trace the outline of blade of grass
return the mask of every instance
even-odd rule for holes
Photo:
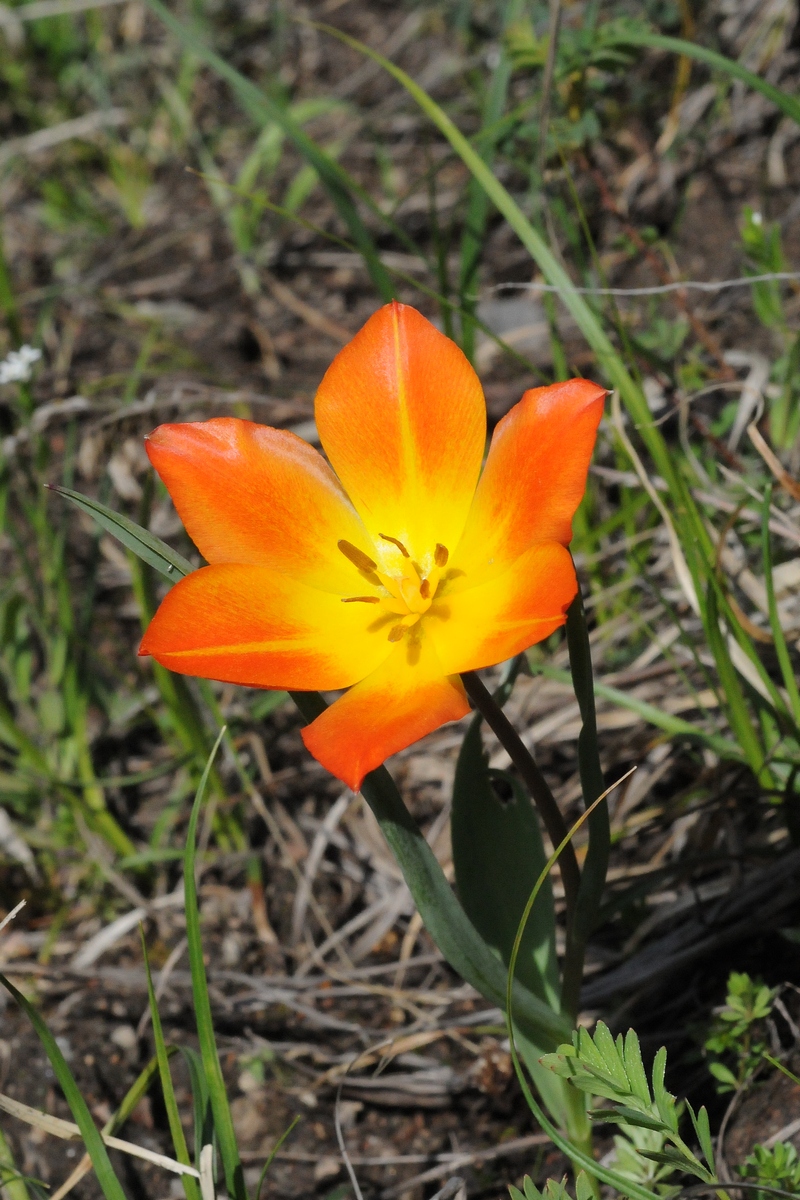
[[[724,699],[728,720],[746,759],[757,778],[761,776],[764,766],[764,754],[751,719],[739,679],[729,654],[720,623],[716,590],[710,582],[706,598],[708,617],[706,629],[709,646],[716,662],[721,684],[721,693]]]
[[[40,1015],[23,994],[16,989],[6,977],[0,974],[0,982],[29,1018],[42,1044],[72,1113],[92,1162],[97,1178],[106,1200],[126,1200],[124,1192],[111,1164],[106,1147],[83,1097],[58,1045]]]
[[[247,1200],[242,1167],[216,1043],[203,952],[195,875],[197,827],[216,755],[225,733],[224,726],[219,734],[209,757],[195,797],[187,833],[184,867],[186,930],[195,1013],[200,1051],[228,1193],[232,1200]]]
[[[800,102],[792,96],[750,71],[735,60],[731,60],[712,50],[686,40],[649,32],[633,30],[626,38],[631,44],[666,50],[682,56],[690,57],[743,82],[769,99],[786,115],[800,125]]]
[[[301,1119],[297,1114],[288,1127],[276,1142],[271,1151],[261,1171],[254,1195],[254,1200],[260,1200],[260,1195],[264,1180],[279,1150]]]
[[[681,738],[711,749],[725,760],[743,762],[744,754],[736,743],[717,734],[709,733],[700,727],[671,714],[667,713],[640,699],[601,681],[595,680],[594,685],[595,695],[636,713],[645,721],[675,738]],[[572,683],[569,672],[536,663],[532,668],[536,673],[565,684]]]
[[[767,598],[769,617],[776,653],[795,722],[800,726],[800,696],[777,606],[774,585],[769,524],[773,485],[770,480],[765,490],[762,512],[762,549],[765,587]]]
[[[154,1042],[162,1092],[176,1159],[187,1165],[192,1165],[190,1159],[176,1099],[169,1064],[169,1060],[152,979],[143,928],[140,925],[140,932]],[[186,1200],[201,1200],[199,1186],[196,1180],[189,1176],[183,1176],[182,1179]]]
[[[199,1163],[203,1147],[214,1142],[213,1115],[210,1110],[210,1099],[203,1069],[202,1060],[196,1051],[190,1047],[180,1046],[179,1050],[186,1064],[189,1074],[194,1112],[194,1132],[195,1162]]]
[[[145,1094],[158,1070],[158,1059],[153,1057],[131,1086],[117,1110],[103,1127],[102,1134],[114,1134],[126,1121]],[[91,1158],[87,1153],[68,1178],[49,1200],[62,1200],[92,1168]],[[170,1047],[168,1051],[170,1055],[176,1053],[175,1047]]]

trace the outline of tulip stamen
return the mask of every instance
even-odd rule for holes
[[[430,582],[426,577],[420,582],[419,591],[421,597],[426,600],[430,598],[431,592]]]
[[[370,572],[374,572],[377,567],[377,563],[357,547],[344,539],[340,539],[337,544],[338,548],[349,561],[360,570]]]
[[[352,597],[343,597],[341,602],[346,603],[359,602],[371,604],[376,604],[380,602],[380,597],[376,596],[356,596]]]
[[[419,621],[422,614],[412,611],[406,613],[390,631],[389,638],[389,642],[396,642],[400,640],[408,630],[417,627]]]
[[[446,546],[438,542],[435,547],[434,558],[435,565],[440,568],[444,567],[447,563],[449,558],[449,552]]]
[[[410,556],[408,551],[401,541],[389,535],[379,533],[379,537],[383,540],[391,543],[399,549],[404,558],[409,558]]]

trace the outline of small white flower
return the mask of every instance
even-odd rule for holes
[[[763,222],[763,217],[760,211],[756,211],[752,213],[751,220],[753,225],[757,226],[761,226]]]
[[[4,360],[0,362],[0,385],[13,382],[25,382],[30,379],[32,365],[41,358],[41,351],[29,345],[22,345],[19,350],[10,352]]]

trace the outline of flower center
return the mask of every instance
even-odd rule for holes
[[[338,548],[358,571],[362,579],[376,588],[375,593],[342,598],[345,603],[357,602],[380,605],[385,622],[389,626],[388,637],[391,642],[400,641],[407,631],[415,626],[430,607],[435,597],[442,573],[449,559],[449,552],[443,544],[437,543],[432,553],[427,554],[421,564],[413,560],[402,540],[380,532],[380,539],[393,549],[381,565],[346,540],[338,541]]]

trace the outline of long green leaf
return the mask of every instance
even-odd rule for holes
[[[775,649],[795,724],[800,728],[800,696],[777,606],[774,583],[769,524],[770,509],[773,489],[770,481],[765,490],[762,517],[762,551],[765,585],[767,597],[769,618]]]
[[[686,40],[643,31],[639,32],[632,30],[629,35],[626,31],[626,42],[668,51],[683,56],[691,57],[734,78],[739,79],[774,103],[782,112],[796,122],[800,124],[800,102],[789,94],[750,71],[739,63],[703,46]]]
[[[80,1131],[103,1193],[107,1200],[126,1200],[124,1192],[114,1171],[105,1145],[84,1099],[58,1045],[40,1015],[23,994],[16,989],[5,976],[0,974],[0,981],[29,1018],[44,1048],[53,1070]]]
[[[50,485],[52,490],[63,496],[92,517],[104,528],[135,554],[174,582],[192,572],[194,568],[191,563],[160,539],[127,517],[82,494],[57,485]]]
[[[476,714],[461,746],[454,783],[451,825],[457,889],[464,908],[476,930],[508,966],[520,917],[537,876],[546,859],[539,822],[529,795],[517,780],[506,776],[512,787],[512,799],[501,805],[491,786],[490,773],[481,738],[481,716]],[[564,1010],[555,945],[555,918],[551,885],[546,879],[527,925],[515,978],[531,992],[545,1001],[554,1011]],[[577,1121],[586,1130],[585,1104],[564,1081],[540,1064],[544,1048],[518,1028],[518,1044],[536,1087],[551,1115],[575,1137]],[[527,659],[521,654],[510,662],[491,701],[500,708],[508,698],[519,671]],[[474,681],[466,686],[471,695]]]
[[[214,760],[225,732],[223,728],[217,738],[198,787],[188,827],[184,860],[184,874],[186,929],[195,1014],[200,1051],[228,1193],[232,1200],[247,1200],[242,1167],[217,1048],[204,962],[195,874],[196,862],[196,836],[199,817],[208,787]]]
[[[390,277],[380,259],[373,240],[359,215],[352,198],[356,186],[341,166],[314,141],[292,115],[211,49],[198,30],[179,21],[160,0],[146,0],[149,6],[167,27],[193,55],[208,65],[229,84],[245,111],[259,123],[274,122],[281,127],[303,157],[317,172],[364,260],[374,284],[384,300],[392,300],[394,289]]]
[[[147,1091],[153,1078],[158,1071],[158,1060],[154,1057],[146,1065],[126,1093],[118,1108],[103,1129],[103,1134],[113,1134],[122,1127]],[[175,1054],[176,1050],[173,1046],[167,1049],[167,1056]]]
[[[405,805],[389,772],[382,767],[367,774],[362,786],[362,793],[370,806],[398,863],[427,930],[452,968],[488,999],[499,1005],[505,1005],[506,981],[504,967],[469,920],[450,887],[436,858]],[[516,1018],[533,1041],[546,1049],[569,1039],[570,1024],[515,980],[514,999]],[[291,696],[304,718],[310,722],[325,710],[325,702],[317,692],[291,692]]]
[[[740,682],[730,657],[730,652],[725,640],[719,618],[716,591],[710,582],[707,593],[706,602],[708,615],[706,629],[710,649],[715,659],[730,725],[752,771],[759,777],[764,765],[764,755],[751,719]]]
[[[144,933],[140,926],[142,950],[145,968],[150,1011],[156,1055],[163,1096],[176,1159],[186,1165],[192,1165],[189,1155],[170,1071],[168,1050],[164,1038],[157,1001],[153,985]],[[181,1178],[187,1200],[201,1200],[200,1190],[198,1181],[190,1176],[184,1174]],[[199,1160],[196,1165],[199,1170]]]
[[[713,750],[726,760],[742,762],[744,758],[741,748],[734,742],[720,735],[709,733],[702,728],[674,715],[668,713],[622,690],[601,681],[594,680],[594,691],[596,696],[607,700],[638,715],[645,721],[666,733],[671,737],[684,738],[696,744],[704,745]],[[567,684],[572,683],[569,672],[538,664],[535,671],[545,677]]]
[[[454,779],[451,824],[453,859],[458,893],[467,916],[486,942],[498,951],[504,964],[508,964],[521,914],[546,857],[537,816],[526,793],[516,791],[506,804],[501,802],[493,791],[481,735],[482,717],[474,717],[462,742]],[[559,1005],[559,987],[552,888],[546,882],[530,918],[519,959],[518,978],[530,990],[556,1010]]]
[[[102,1135],[114,1135],[125,1123],[147,1091],[154,1076],[158,1070],[158,1061],[154,1056],[145,1067],[128,1090],[118,1108],[102,1128]],[[91,1159],[87,1164],[84,1159],[75,1169],[66,1182],[73,1188],[91,1169]],[[175,1053],[175,1047],[168,1049],[168,1054]]]
[[[258,1180],[254,1195],[254,1200],[260,1200],[262,1187],[266,1176],[279,1150],[301,1119],[300,1115],[297,1115],[275,1143],[263,1167]]]
[[[185,1062],[189,1073],[190,1087],[193,1101],[195,1162],[199,1164],[201,1152],[205,1145],[216,1143],[208,1089],[203,1070],[202,1060],[194,1047],[180,1046],[179,1050]]]

